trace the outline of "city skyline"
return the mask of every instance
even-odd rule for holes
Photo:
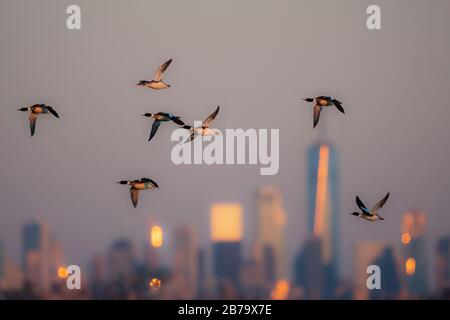
[[[240,296],[258,298],[271,297],[275,299],[316,299],[321,297],[320,288],[327,288],[326,261],[323,238],[314,236],[297,249],[303,250],[303,257],[308,265],[305,269],[296,263],[288,267],[294,272],[301,272],[308,283],[299,284],[295,278],[283,277],[267,278],[264,268],[266,259],[260,259],[251,251],[243,252],[243,236],[228,225],[219,231],[220,222],[229,214],[234,214],[234,227],[242,223],[242,209],[238,203],[221,203],[211,204],[210,243],[205,247],[198,244],[198,231],[193,224],[177,225],[173,233],[169,232],[170,239],[158,224],[150,225],[146,243],[136,244],[126,238],[115,238],[100,255],[91,257],[89,267],[82,266],[83,294],[59,291],[65,299],[87,297],[95,293],[94,286],[110,283],[114,279],[133,279],[137,276],[145,296],[97,296],[101,298],[130,298],[187,299],[211,297],[231,298]],[[399,230],[399,245],[385,241],[364,241],[355,248],[353,271],[356,277],[346,280],[338,275],[336,285],[344,296],[328,296],[334,298],[352,297],[356,299],[381,298],[422,298],[430,295],[445,294],[449,288],[445,281],[440,283],[436,290],[431,290],[424,263],[433,269],[441,281],[448,278],[448,236],[433,244],[436,254],[435,260],[426,262],[423,259],[424,250],[422,238],[426,236],[426,215],[418,211],[408,211],[403,214],[402,224]],[[64,245],[52,237],[52,232],[47,222],[35,220],[24,225],[22,233],[23,259],[22,268],[4,251],[0,240],[0,290],[16,288],[23,281],[34,283],[36,292],[51,297],[52,288],[64,286],[67,264],[64,255]],[[383,290],[368,290],[365,284],[368,276],[365,269],[374,263],[382,268]],[[270,196],[277,195],[275,187],[260,188],[261,195]],[[227,284],[221,292],[219,279],[232,279],[234,289]],[[200,253],[206,249],[208,253],[205,260],[206,266],[201,267]],[[164,278],[152,292],[149,280],[160,281],[160,277]],[[296,292],[305,285],[313,290],[310,294]],[[141,275],[139,264],[151,268]],[[275,270],[280,262],[279,257],[274,254]],[[317,269],[323,262],[325,267],[322,275]],[[228,257],[217,264],[216,259],[221,255]],[[351,284],[342,286],[343,279]],[[231,266],[235,271],[227,271]],[[330,292],[336,289],[329,287]]]

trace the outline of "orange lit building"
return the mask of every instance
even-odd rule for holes
[[[243,223],[242,216],[243,212],[242,208],[240,204],[232,203],[218,203],[212,205],[210,212],[211,216],[210,223],[210,237],[213,242],[234,242],[242,240],[243,228]]]
[[[323,280],[321,284],[321,297],[326,298],[333,298],[339,275],[339,214],[338,191],[338,179],[337,154],[334,148],[330,145],[326,143],[319,143],[312,146],[308,151],[308,175],[307,179],[308,201],[308,233],[310,238],[316,239],[321,245],[309,246],[320,249],[321,265],[317,265],[316,268],[320,268],[323,273]],[[302,256],[306,259],[308,255],[313,256],[317,255],[310,253]],[[302,265],[307,265],[308,261],[304,261]]]
[[[231,203],[218,203],[211,206],[210,215],[210,234],[213,245],[213,267],[216,278],[219,282],[219,286],[226,286],[233,285],[235,289],[238,286],[241,264],[243,225],[243,212],[241,204]]]
[[[407,288],[408,296],[415,298],[424,297],[427,293],[427,274],[425,233],[426,227],[426,215],[422,212],[413,210],[405,213],[402,218],[400,239],[402,252],[402,272]]]

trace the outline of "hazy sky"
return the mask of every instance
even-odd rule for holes
[[[35,217],[46,218],[55,234],[64,244],[69,263],[84,265],[89,257],[106,249],[112,238],[122,235],[129,236],[140,246],[144,241],[149,217],[170,229],[182,223],[196,223],[203,245],[208,241],[209,207],[215,200],[243,203],[247,231],[255,213],[255,191],[262,185],[275,185],[281,189],[288,217],[287,246],[291,257],[306,237],[306,149],[322,135],[334,144],[339,154],[340,172],[340,198],[343,274],[351,277],[354,244],[363,240],[387,240],[398,246],[401,214],[411,208],[420,208],[428,214],[428,245],[431,258],[437,238],[449,233],[450,147],[450,46],[448,41],[450,2],[446,0],[432,1],[260,1],[31,1],[17,0],[0,2],[0,239],[14,258],[19,259],[22,224]],[[280,170],[277,176],[260,176],[258,166],[174,166],[170,160],[172,124],[162,125],[151,143],[147,143],[151,122],[140,115],[146,112],[170,111],[189,121],[204,119],[219,103],[222,107],[214,126],[218,128],[280,128]],[[354,197],[358,193],[369,207],[389,190],[391,197],[382,211],[387,221],[371,224],[347,215],[355,209]],[[345,116],[334,109],[324,112],[318,129],[312,130],[312,106],[302,101],[303,96],[332,95],[344,102]],[[120,179],[153,177],[161,187],[159,191],[142,193],[138,209],[132,209],[127,188],[113,183]],[[27,115],[15,109],[42,102],[54,106],[61,116],[60,121],[48,115],[39,117],[35,137],[29,138]],[[155,68],[170,57],[175,59],[164,77],[173,87],[159,92],[134,86],[138,80],[151,79]],[[76,3],[82,8],[82,31],[68,31],[65,25],[67,5]],[[366,27],[366,7],[378,3],[382,10],[382,31],[369,31]]]

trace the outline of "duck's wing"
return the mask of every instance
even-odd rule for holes
[[[157,120],[156,119],[153,123],[150,136],[148,141],[150,141],[156,133],[158,129],[160,124],[161,124],[161,122]]]
[[[314,129],[317,125],[319,121],[322,108],[318,105],[316,104],[313,109],[313,127]]]
[[[159,188],[158,184],[153,180],[149,178],[143,178],[140,180],[144,183],[148,183],[150,184],[155,188]]]
[[[131,200],[134,207],[135,208],[137,207],[139,195],[139,190],[135,189],[132,186],[130,189]]]
[[[46,108],[51,114],[57,118],[59,118],[59,114],[55,111],[53,107],[49,106],[46,106]]]
[[[198,136],[195,131],[196,130],[190,130],[191,132],[190,137],[185,140],[182,144],[187,144],[185,143],[191,142]]]
[[[174,122],[179,125],[184,126],[185,124],[180,118],[180,117],[172,115],[170,115],[170,119]]]
[[[385,197],[381,200],[373,207],[371,212],[374,214],[377,214],[378,212],[384,205],[388,199],[390,195],[390,193],[387,193]]]
[[[36,113],[30,112],[29,120],[29,124],[30,128],[31,136],[34,136],[36,124],[37,117],[38,117]]]
[[[168,68],[172,61],[172,59],[170,59],[160,66],[156,72],[153,80],[156,81],[161,81],[162,79],[163,74],[167,68]]]
[[[342,106],[342,102],[338,101],[340,100],[332,99],[333,104],[335,105],[338,110],[342,113],[346,113],[345,112]]]
[[[364,215],[372,215],[371,213],[360,199],[359,196],[356,196],[356,201],[357,205],[362,211]]]
[[[216,117],[219,112],[220,108],[220,106],[217,106],[216,110],[203,121],[202,126],[206,128],[209,128],[211,124]]]

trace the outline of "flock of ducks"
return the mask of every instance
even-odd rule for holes
[[[185,124],[179,117],[167,112],[149,113],[145,113],[143,116],[154,120],[152,126],[150,136],[148,142],[152,140],[162,122],[172,122],[189,131],[190,135],[186,142],[191,142],[198,136],[214,136],[220,134],[210,126],[219,113],[220,107],[218,105],[214,112],[207,117],[202,123],[201,127],[196,127]],[[328,107],[335,106],[341,113],[345,113],[341,101],[329,96],[318,96],[314,98],[303,98],[306,102],[310,102],[314,103],[313,112],[313,129],[318,125],[321,113],[324,107]],[[140,190],[150,190],[159,188],[158,184],[153,180],[145,177],[137,180],[125,180],[117,182],[122,185],[129,185],[132,205],[136,209],[138,202]],[[31,136],[34,136],[36,127],[36,121],[39,115],[49,113],[59,119],[59,114],[55,111],[53,107],[43,104],[35,104],[35,105],[18,109],[23,112],[29,112],[29,123]],[[154,77],[151,81],[145,80],[141,80],[136,86],[146,87],[155,90],[169,89],[171,85],[163,81],[163,75],[174,59],[170,59],[161,65],[156,71]],[[389,198],[389,193],[370,210],[369,210],[356,195],[356,202],[362,213],[354,212],[350,214],[369,221],[386,220],[377,214]]]

